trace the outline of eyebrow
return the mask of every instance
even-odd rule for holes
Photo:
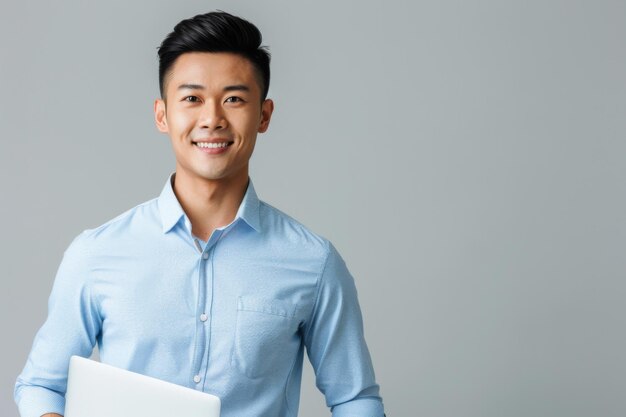
[[[178,86],[177,90],[191,89],[192,90],[203,90],[204,88],[205,87],[199,84],[182,84]]]
[[[242,84],[238,84],[234,85],[225,86],[223,89],[224,92],[237,91],[242,91],[249,92],[250,88],[246,85]],[[206,88],[202,85],[198,84],[182,84],[176,89],[183,90],[187,89],[192,90],[203,90]]]
[[[248,92],[251,90],[250,89],[247,85],[241,84],[237,84],[239,85],[232,85],[224,87],[223,91],[227,92],[232,91],[243,91]]]

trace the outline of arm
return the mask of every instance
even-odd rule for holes
[[[333,417],[383,417],[383,406],[367,346],[364,339],[362,318],[353,279],[335,248],[329,244],[329,250],[326,262],[318,284],[318,296],[310,320],[305,324],[304,337],[308,355],[315,372],[317,388],[325,395],[327,405],[331,408]]]
[[[48,317],[35,337],[32,348],[25,366],[16,383],[14,395],[21,417],[39,417],[47,414],[60,415],[64,413],[69,361],[71,355],[89,356],[92,352],[101,324],[96,302],[92,293],[89,278],[88,261],[80,239],[76,238],[66,251],[58,270],[48,304]]]

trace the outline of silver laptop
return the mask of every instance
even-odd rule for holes
[[[66,400],[65,417],[208,417],[220,417],[220,399],[215,396],[188,388],[73,355],[70,362]]]

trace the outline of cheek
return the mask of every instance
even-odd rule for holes
[[[260,124],[260,118],[249,117],[244,120],[242,120],[241,126],[242,126],[246,136],[248,137],[256,135]]]
[[[175,134],[179,134],[184,133],[192,129],[194,125],[193,120],[193,115],[188,114],[184,112],[172,112],[168,118],[168,125],[171,132]]]

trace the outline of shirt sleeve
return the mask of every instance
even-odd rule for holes
[[[101,327],[101,322],[95,300],[91,290],[87,268],[88,262],[80,234],[66,250],[56,276],[48,304],[48,317],[36,335],[24,369],[17,379],[14,392],[14,398],[19,410],[21,417],[39,417],[46,413],[64,414],[69,359],[73,355],[87,357],[91,354]]]
[[[333,246],[329,243],[329,250],[325,265],[319,281],[317,298],[310,321],[305,324],[304,339],[308,355],[315,372],[317,388],[324,394],[327,406],[331,408],[333,417],[383,417],[383,407],[370,356],[364,337],[363,324],[354,281],[343,260]]]

